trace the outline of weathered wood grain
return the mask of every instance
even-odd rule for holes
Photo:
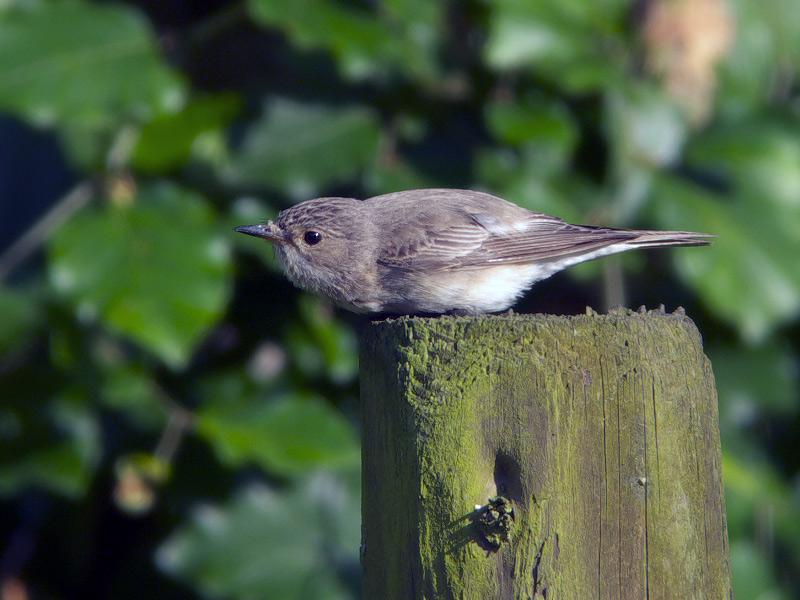
[[[371,323],[361,338],[361,370],[363,429],[363,532],[364,598],[373,599],[456,598],[462,599],[595,598],[730,598],[730,578],[715,385],[696,327],[684,314],[616,312],[612,314],[565,317],[537,315],[423,319],[409,318]],[[499,494],[513,501],[515,517],[510,539],[495,550],[482,537],[474,520],[476,506]]]

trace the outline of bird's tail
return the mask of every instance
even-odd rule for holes
[[[712,234],[678,231],[643,231],[630,231],[638,236],[625,241],[626,245],[639,248],[677,246],[702,246],[709,245],[716,236]]]

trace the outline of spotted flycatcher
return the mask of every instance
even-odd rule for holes
[[[275,222],[239,227],[235,231],[272,241],[288,278],[296,285],[319,294],[352,311],[366,313],[420,314],[497,312],[509,308],[531,285],[569,266],[595,258],[636,248],[707,245],[712,235],[691,232],[631,230],[573,225],[548,215],[532,212],[492,195],[475,191],[444,189],[424,189],[392,193],[363,200],[333,197],[308,200],[281,212]]]

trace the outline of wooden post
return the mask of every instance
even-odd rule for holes
[[[710,364],[702,351],[700,334],[682,310],[671,315],[620,310],[607,315],[408,318],[371,323],[362,337],[361,354],[363,441],[363,534],[364,598],[371,600],[401,600],[421,598],[495,599],[672,598],[722,599],[731,597],[728,543],[723,495],[716,392]]]

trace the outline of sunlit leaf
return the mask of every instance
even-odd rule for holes
[[[672,178],[658,178],[651,208],[660,228],[700,231],[719,235],[710,248],[677,250],[672,254],[680,273],[716,315],[736,325],[748,341],[762,340],[775,325],[795,317],[800,310],[800,270],[797,266],[796,250],[800,242],[800,214],[782,214],[764,209],[760,199],[743,196],[724,198],[711,193],[703,188]]]
[[[238,398],[232,395],[209,398],[197,413],[197,432],[210,443],[223,461],[234,466],[250,463],[255,463],[270,472],[288,475],[304,472],[321,467],[337,468],[354,465],[359,459],[359,446],[353,430],[341,414],[328,404],[317,398],[305,398],[289,396],[276,399],[252,394],[241,394]]]
[[[773,210],[786,210],[800,213],[800,122],[794,121],[785,122],[765,120],[735,121],[729,125],[716,127],[695,140],[688,149],[688,156],[693,165],[707,169],[719,177],[724,177],[739,190],[764,202],[774,205]]]
[[[393,69],[405,71],[427,79],[431,78],[436,69],[433,52],[438,41],[438,31],[442,8],[435,3],[416,0],[391,0],[379,11],[360,10],[333,0],[300,0],[276,3],[271,0],[249,0],[248,6],[255,21],[266,26],[279,28],[301,48],[325,49],[336,59],[342,72],[349,77],[357,79],[369,76],[382,75]]]
[[[183,84],[162,62],[153,36],[147,24],[137,11],[123,5],[57,1],[33,2],[0,9],[0,110],[9,111],[40,124],[76,124],[94,129],[112,126],[131,118],[146,118],[155,113],[177,107],[183,99]]]
[[[636,220],[650,193],[654,174],[659,169],[673,165],[679,159],[687,134],[687,122],[677,105],[658,89],[646,83],[630,82],[624,86],[611,90],[606,94],[604,127],[609,146],[609,156],[612,187],[609,208],[617,225],[628,225]]]
[[[195,345],[221,315],[228,299],[230,283],[230,251],[225,239],[214,225],[211,211],[201,198],[172,185],[163,184],[144,188],[130,204],[121,203],[85,210],[60,230],[51,245],[50,278],[55,289],[71,301],[82,319],[98,319],[113,330],[141,344],[174,368],[181,368],[190,356]]]
[[[557,103],[540,100],[532,100],[524,103],[496,102],[487,105],[487,117],[489,128],[500,140],[513,145],[520,145],[528,142],[549,143],[568,149],[575,143],[577,134],[576,128],[569,114],[563,106]]]
[[[439,3],[426,0],[384,0],[383,5],[383,13],[387,21],[396,27],[403,29],[405,35],[411,36],[413,40],[427,48],[431,48],[440,32],[441,22],[446,12],[446,7]]]
[[[513,103],[507,102],[496,102],[487,106],[486,116],[490,131],[500,140],[511,145],[524,147],[528,153],[532,155],[531,164],[545,177],[563,169],[567,164],[578,138],[578,132],[572,117],[562,104],[538,99],[533,99],[526,102]]]
[[[663,227],[675,229],[699,229],[720,235],[709,252],[675,253],[681,271],[698,290],[705,301],[723,317],[734,322],[749,340],[761,340],[776,324],[789,320],[800,312],[800,272],[795,254],[800,242],[800,144],[797,140],[799,128],[788,123],[783,126],[767,121],[750,121],[733,126],[713,128],[692,142],[688,150],[690,164],[725,191],[713,193],[704,188],[662,178],[658,188],[654,207]]]
[[[736,15],[736,30],[735,43],[720,71],[720,91],[718,101],[723,113],[739,117],[769,102],[773,94],[781,92],[781,88],[789,85],[800,64],[800,19],[794,18],[795,0],[762,0],[758,2],[747,0],[728,0]]]
[[[523,0],[494,0],[485,54],[488,64],[498,70],[529,67],[571,91],[585,91],[604,87],[621,79],[622,70],[618,54],[614,49],[622,43],[618,38],[622,28],[627,4],[616,0],[593,2],[547,0],[538,2],[527,2]]]
[[[342,567],[349,569],[357,562],[360,502],[358,496],[336,479],[320,473],[288,489],[279,491],[256,485],[241,489],[228,504],[221,506],[201,506],[195,510],[191,521],[175,532],[157,552],[157,564],[165,571],[196,586],[207,595],[245,600],[267,598],[304,600],[310,598],[343,600],[356,597],[354,590],[347,588]]]
[[[629,169],[636,166],[661,167],[674,163],[679,156],[687,135],[687,124],[677,105],[655,88],[645,85],[630,84],[623,89],[609,93],[607,102],[608,118],[606,122],[607,136],[612,143],[615,159],[625,163],[620,167]]]
[[[229,181],[245,186],[264,186],[286,189],[296,198],[309,198],[323,186],[354,177],[374,158],[379,139],[379,131],[376,117],[369,109],[355,107],[339,108],[301,104],[285,100],[276,100],[268,104],[261,119],[250,128],[241,148],[224,174]]]
[[[193,100],[179,112],[163,114],[150,121],[142,128],[132,155],[132,163],[138,169],[149,172],[165,171],[180,166],[192,156],[193,146],[201,135],[216,131],[228,124],[239,110],[240,102],[237,96],[230,94],[220,94],[211,96],[201,97]]]

